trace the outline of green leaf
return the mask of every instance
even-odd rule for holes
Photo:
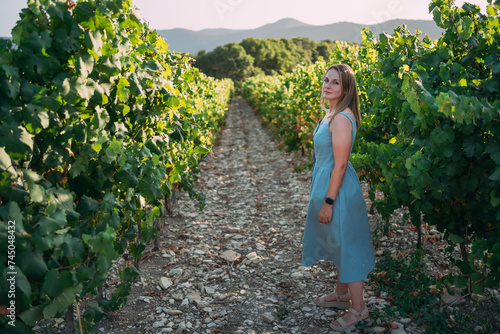
[[[115,198],[113,194],[111,193],[107,193],[109,194],[106,194],[100,204],[100,209],[102,212],[109,213],[114,211],[115,205]]]
[[[45,277],[44,283],[43,284],[43,288],[48,295],[53,298],[53,297],[57,296],[62,293],[63,289],[63,287],[60,281],[59,282],[58,271],[56,270],[50,270]]]
[[[479,281],[482,277],[482,275],[478,272],[473,272],[470,276],[471,280],[474,281]]]
[[[76,161],[72,164],[70,169],[69,171],[69,175],[74,178],[80,175],[80,174],[84,174],[87,170],[88,166],[88,157],[81,155],[77,157]]]
[[[25,232],[25,229],[23,223],[23,214],[22,214],[20,209],[18,203],[14,202],[8,202],[8,203],[0,207],[0,218],[1,216],[4,222],[11,221],[15,222],[16,232],[20,233],[21,231]]]
[[[99,207],[99,202],[85,195],[83,195],[78,206],[78,210],[83,213],[90,212],[94,212],[98,211]]]
[[[69,258],[73,258],[82,259],[85,253],[86,249],[82,240],[78,238],[73,237],[69,235],[65,235],[65,240],[61,247],[61,248],[64,252],[64,255]]]
[[[481,283],[474,283],[472,287],[472,291],[476,294],[483,294],[484,292],[484,285]]]
[[[15,266],[16,269],[14,271],[18,273],[15,275],[16,281],[15,279],[16,292],[19,292],[24,294],[28,299],[29,300],[31,296],[31,285],[23,272],[19,267]]]
[[[11,99],[15,99],[19,95],[20,89],[19,72],[19,68],[9,66],[3,63],[0,68],[5,72],[5,76],[3,79],[1,74],[0,77],[0,89],[4,92],[6,92],[7,96]]]
[[[68,34],[67,27],[63,27],[55,31],[54,36],[54,40],[53,44],[54,48],[61,49],[69,53],[79,50],[81,48],[79,38],[83,33],[83,32],[77,24],[73,24]]]
[[[45,165],[46,166],[50,168],[58,168],[56,167],[62,165],[67,156],[67,151],[60,147],[50,147],[47,153],[50,153],[45,155],[44,156],[42,160]]]
[[[23,127],[12,124],[2,123],[4,124],[0,124],[0,141],[7,152],[12,156],[13,153],[20,154],[23,158],[31,149],[32,151],[34,145],[33,136],[27,132],[25,128]],[[5,159],[3,163],[6,163]]]
[[[88,321],[95,322],[99,322],[99,320],[107,313],[102,310],[101,305],[95,301],[91,303],[90,303],[86,309],[84,313],[84,318]],[[109,301],[104,301],[105,303]]]
[[[209,153],[210,151],[210,150],[204,147],[199,146],[195,148],[195,152],[199,155],[205,155]]]
[[[102,31],[96,30],[98,31],[89,31],[85,36],[86,41],[90,46],[95,53],[99,53],[101,50],[103,46],[103,36],[101,32]]]
[[[500,165],[500,146],[494,143],[488,143],[486,146],[486,153],[487,151],[490,155],[492,160],[498,165]]]
[[[437,25],[443,28],[442,24],[442,17],[440,9],[437,7],[432,10],[433,18]],[[432,3],[431,1],[431,5],[432,7]]]
[[[118,274],[121,280],[125,282],[129,282],[136,279],[140,274],[136,267],[127,267],[123,269],[120,269],[118,273]]]
[[[445,63],[444,64],[443,62],[439,64],[439,74],[441,79],[444,83],[448,83],[450,80],[450,70]]]
[[[59,228],[60,228],[57,223],[55,219],[54,219],[50,217],[44,216],[39,219],[38,224],[38,232],[39,232],[41,236],[46,236],[54,232]]]
[[[68,227],[61,229],[57,230],[55,233],[59,235],[64,235],[68,233],[68,231],[72,228],[68,226]]]
[[[464,242],[464,241],[463,237],[461,237],[455,234],[450,234],[449,237],[448,237],[451,242],[455,244]]]
[[[105,137],[101,137],[93,144],[93,148],[96,152],[100,152],[100,151],[102,148],[102,144],[106,142],[107,140],[107,138]]]
[[[490,200],[493,207],[496,207],[500,205],[500,197],[496,197],[495,195],[495,191],[493,189],[490,194]]]
[[[160,157],[156,154],[153,154],[152,158],[152,162],[154,166],[157,166],[158,165],[160,161]]]
[[[69,288],[73,286],[74,285],[73,274],[71,271],[67,270],[63,270],[59,272],[59,278],[63,288]]]
[[[114,249],[113,242],[115,240],[116,234],[115,230],[109,227],[104,231],[100,232],[100,233],[93,237],[85,235],[81,236],[84,240],[89,246],[92,251],[96,253],[100,253],[105,254],[110,258],[114,259],[116,254]]]
[[[46,306],[43,310],[43,314],[45,319],[49,319],[53,317],[66,311],[67,308],[72,304],[75,299],[77,294],[79,294],[82,290],[82,285],[77,285],[79,286],[65,288],[59,295],[52,299],[51,303]]]
[[[84,241],[87,245],[92,237],[91,235],[86,234],[82,234],[81,239],[82,237],[83,242]]]
[[[35,184],[33,184],[29,187],[31,188],[30,195],[32,202],[36,203],[40,203],[44,202],[45,196],[45,190],[42,186]]]
[[[116,139],[112,139],[114,140],[110,143],[109,148],[114,152],[118,154],[119,153],[121,153],[122,149],[122,144],[118,141]]]
[[[32,237],[32,241],[34,245],[38,250],[43,251],[44,251],[48,250],[54,246],[53,238],[42,235],[39,231],[35,231]]]
[[[45,306],[45,304],[41,304],[36,306],[32,306],[27,310],[19,314],[19,318],[21,318],[27,325],[31,327],[35,327],[38,320],[41,320],[43,317],[43,309]]]
[[[95,12],[96,8],[94,3],[92,2],[78,2],[76,6],[74,7],[73,11],[75,16],[78,20],[79,23],[83,23],[91,19],[95,14]]]
[[[497,12],[493,6],[489,4],[486,8],[488,9],[486,11],[488,15],[492,17],[496,17],[497,16]]]
[[[495,172],[487,179],[494,181],[500,181],[500,167],[496,167]]]
[[[109,219],[108,223],[110,227],[116,230],[118,230],[120,227],[120,219],[119,214],[115,211],[113,211],[109,217]]]
[[[72,83],[71,90],[76,92],[82,99],[86,100],[90,100],[90,98],[94,95],[94,91],[91,86],[90,86],[79,77],[75,79],[77,80],[72,80]]]
[[[32,182],[35,183],[40,181],[44,178],[33,170],[26,169],[22,171],[25,178],[28,182]]]
[[[80,282],[88,280],[92,278],[94,271],[88,267],[86,266],[78,266],[76,270],[76,279]]]
[[[45,274],[48,270],[47,265],[44,260],[42,252],[37,249],[32,250],[34,251],[29,250],[18,252],[16,255],[17,262],[20,268],[27,277],[32,280],[42,280]]]
[[[462,18],[462,31],[461,36],[462,40],[466,41],[472,36],[473,32],[473,31],[472,27],[473,23],[472,19],[468,16],[466,16]]]
[[[457,261],[456,264],[457,266],[461,271],[464,275],[469,275],[473,273],[475,271],[471,267],[467,261]]]
[[[166,103],[167,106],[173,108],[173,109],[177,109],[179,107],[180,103],[178,98],[174,96],[170,96],[172,97],[169,97]]]
[[[129,113],[131,109],[130,106],[129,106],[125,104],[120,104],[119,107],[121,108],[123,116],[125,116]]]
[[[135,243],[129,245],[129,251],[132,256],[137,259],[140,258],[146,247],[146,245],[142,243],[139,244]]]
[[[122,102],[126,101],[128,99],[128,95],[130,91],[125,87],[129,87],[130,85],[127,79],[123,77],[121,77],[117,86],[117,92],[119,100]]]
[[[100,64],[100,68],[99,68],[101,72],[109,76],[114,76],[119,74],[121,69],[120,62],[120,61],[116,56],[114,53],[113,55],[109,56],[104,56]]]
[[[77,64],[77,68],[79,69],[80,73],[83,78],[87,78],[92,71],[93,71],[94,65],[94,59],[91,55],[87,53],[83,53],[76,56]]]
[[[72,212],[74,206],[73,197],[72,193],[69,190],[65,189],[59,188],[57,189],[52,189],[52,193],[54,196],[52,197],[54,204],[56,204],[58,209],[61,209],[66,211],[67,212]]]
[[[92,115],[91,122],[95,129],[104,130],[104,129],[110,120],[110,117],[106,109],[99,107],[101,106],[96,106],[95,111],[96,112]],[[101,143],[108,141],[107,135],[101,134],[101,138],[100,136],[99,141]]]

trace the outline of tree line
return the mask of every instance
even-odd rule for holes
[[[281,39],[273,38],[262,39],[250,37],[239,43],[232,42],[222,46],[219,46],[212,51],[208,52],[204,50],[199,51],[195,58],[195,66],[208,75],[215,78],[230,78],[234,81],[236,90],[239,91],[242,82],[247,78],[259,75],[280,75],[290,72],[299,64],[308,65],[313,65],[319,58],[328,59],[334,52],[336,47],[334,41],[329,40],[325,40],[318,42],[313,41],[308,38],[300,38],[298,37],[290,39],[282,38]]]

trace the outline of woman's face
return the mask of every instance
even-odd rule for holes
[[[322,88],[322,93],[324,98],[329,102],[330,106],[334,106],[339,101],[343,94],[338,71],[335,69],[330,69],[326,74],[324,80]]]

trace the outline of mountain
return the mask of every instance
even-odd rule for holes
[[[181,28],[162,30],[156,30],[169,44],[169,49],[179,52],[188,52],[195,55],[198,51],[202,50],[211,51],[218,46],[234,42],[238,43],[249,37],[260,38],[282,38],[307,37],[316,42],[328,39],[329,40],[347,41],[361,43],[361,32],[362,28],[367,27],[377,36],[382,32],[392,33],[397,26],[405,25],[413,34],[418,29],[433,39],[439,38],[443,30],[430,20],[410,20],[396,19],[373,25],[365,25],[346,22],[335,23],[326,25],[312,25],[304,23],[294,19],[287,18],[278,21],[274,23],[265,25],[255,29],[242,30],[224,29],[207,29],[196,31]]]

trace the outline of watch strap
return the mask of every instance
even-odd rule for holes
[[[333,205],[335,200],[329,197],[326,197],[325,200],[326,204],[331,205]]]

